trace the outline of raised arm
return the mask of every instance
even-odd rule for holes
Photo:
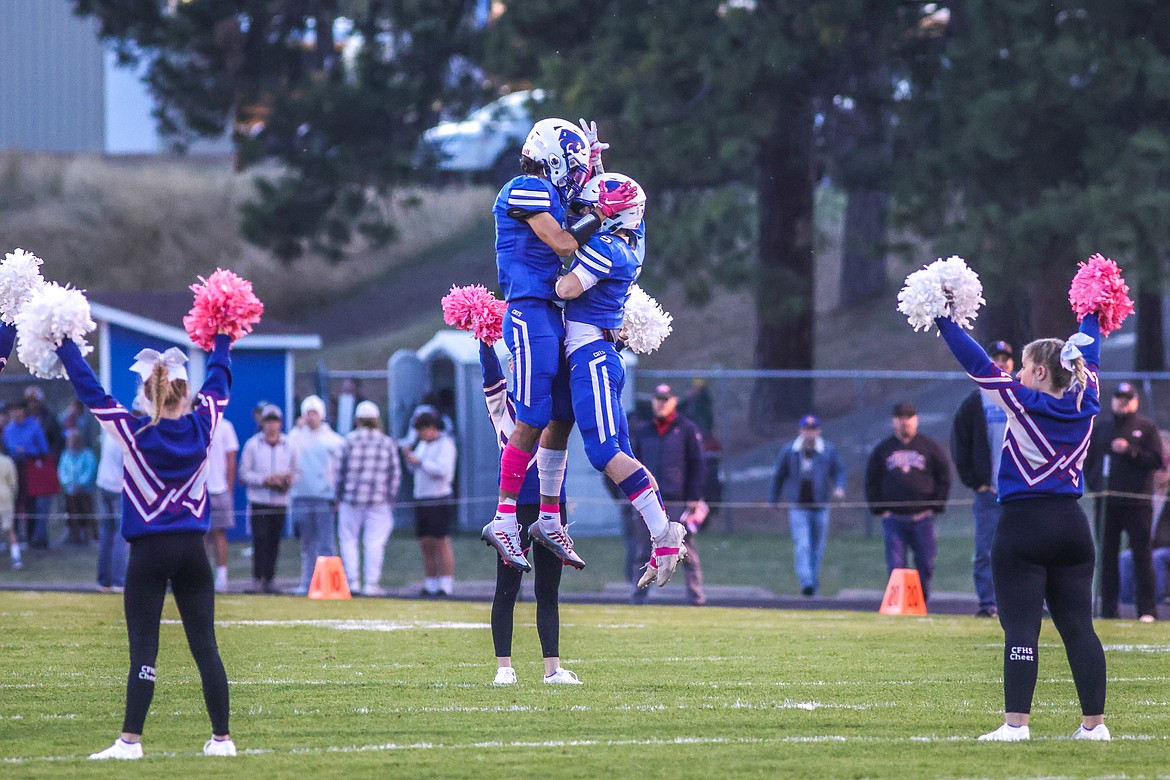
[[[935,318],[935,323],[948,346],[965,371],[974,378],[1003,377],[1011,378],[996,366],[981,346],[961,327],[948,318]]]
[[[1084,316],[1080,324],[1079,331],[1092,338],[1092,343],[1080,348],[1087,367],[1094,371],[1099,368],[1100,360],[1100,346],[1101,338],[1099,322],[1096,313]]]
[[[0,372],[5,367],[15,342],[17,332],[15,325],[8,323],[0,323]]]
[[[231,338],[224,334],[220,334],[215,337],[215,342],[207,364],[206,378],[200,391],[200,395],[209,395],[221,400],[226,400],[229,396],[232,381],[231,370]]]
[[[92,410],[117,408],[126,411],[112,396],[107,394],[77,346],[69,339],[65,339],[56,351],[74,388],[79,400]],[[99,417],[99,422],[104,419]]]

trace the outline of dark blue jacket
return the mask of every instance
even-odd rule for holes
[[[846,483],[846,469],[835,447],[820,437],[812,458],[812,477],[813,499],[816,504],[823,505],[828,503],[830,490],[835,487],[844,490]],[[784,447],[778,455],[770,497],[772,504],[780,501],[782,495],[785,502],[795,504],[799,502],[801,483],[801,454],[802,440],[799,436],[795,441]]]
[[[678,413],[661,434],[653,420],[638,426],[631,431],[631,445],[635,456],[656,479],[664,501],[696,501],[703,498],[704,470],[702,435],[695,423]]]

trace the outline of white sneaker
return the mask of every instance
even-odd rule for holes
[[[1106,741],[1111,741],[1111,735],[1105,724],[1101,724],[1091,729],[1085,729],[1083,725],[1079,726],[1076,732],[1074,733],[1073,738],[1079,740]]]
[[[231,739],[223,740],[217,740],[213,738],[207,741],[203,748],[203,755],[209,756],[233,757],[237,755],[236,747]]]
[[[372,597],[382,597],[386,595],[386,591],[379,585],[375,584],[368,584],[362,588],[361,592],[363,596]]]
[[[141,743],[133,743],[125,742],[119,737],[111,747],[96,753],[90,755],[89,760],[105,760],[109,759],[126,760],[134,760],[142,758],[144,754]]]
[[[1139,622],[1144,623],[1151,623],[1156,622],[1156,616],[1149,614],[1144,614],[1139,617]]]
[[[513,667],[500,667],[497,671],[493,684],[497,686],[512,685],[517,684],[517,677]]]
[[[1008,742],[1021,741],[1030,739],[1030,730],[1028,726],[1014,727],[1005,723],[996,730],[978,737],[978,741],[993,741]]]
[[[574,672],[558,667],[553,674],[544,676],[544,683],[549,684],[558,684],[579,685],[583,684]]]
[[[228,587],[228,579],[226,573],[221,574],[217,573],[214,583],[214,591],[217,593],[221,593],[226,591]]]

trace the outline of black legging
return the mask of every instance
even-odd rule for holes
[[[282,506],[253,503],[250,507],[250,516],[253,540],[253,550],[252,567],[254,579],[264,582],[271,582],[275,575],[275,569],[279,554],[280,539],[286,524],[286,507]]]
[[[123,732],[141,735],[154,692],[161,612],[169,580],[190,649],[199,670],[205,702],[212,724],[213,735],[229,734],[229,694],[227,677],[218,651],[214,629],[214,593],[212,573],[203,544],[204,534],[200,532],[151,534],[131,541],[124,595],[124,603],[130,650],[130,667]]]
[[[1038,643],[1043,605],[1046,599],[1051,616],[1064,644],[1084,716],[1103,715],[1106,690],[1106,663],[1103,649],[1092,622],[1092,583],[1094,564],[1094,551],[1089,522],[1073,496],[1054,496],[1005,502],[992,547],[993,576],[1000,621],[1005,633],[1004,666],[1005,712],[1030,713],[1038,669]]]
[[[559,588],[564,564],[552,551],[540,544],[532,545],[526,528],[539,517],[539,505],[521,504],[516,507],[517,520],[521,527],[521,548],[532,547],[537,630],[544,658],[559,656]],[[513,615],[523,573],[497,559],[497,577],[491,615],[493,641],[497,657],[510,657],[512,653]],[[565,523],[565,505],[561,504],[561,521]]]

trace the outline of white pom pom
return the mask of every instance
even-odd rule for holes
[[[672,316],[662,310],[661,305],[635,284],[630,287],[630,294],[625,304],[624,318],[621,330],[621,337],[636,354],[645,354],[655,351],[672,331]]]
[[[66,338],[72,339],[84,356],[94,350],[84,337],[97,327],[91,317],[89,304],[82,291],[49,282],[35,290],[16,315],[18,334],[17,352],[19,360],[36,376],[47,379],[65,377],[65,372],[55,351]]]
[[[45,283],[39,268],[43,261],[33,254],[19,248],[8,253],[0,264],[0,319],[10,324],[14,322],[16,314],[32,293]]]
[[[914,330],[929,330],[936,317],[947,317],[963,328],[970,329],[979,309],[985,302],[982,296],[982,285],[977,274],[969,268],[960,256],[952,256],[944,260],[939,259],[924,268],[910,274],[898,296],[898,310],[906,316]]]

